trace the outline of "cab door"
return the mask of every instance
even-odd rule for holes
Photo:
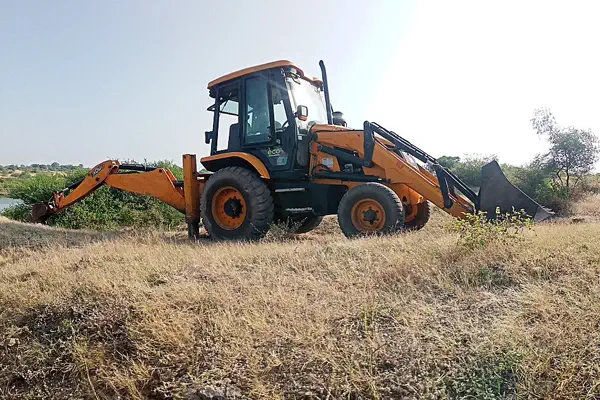
[[[242,128],[242,150],[259,157],[270,171],[288,171],[294,166],[295,151],[296,125],[282,74],[277,77],[277,71],[265,71],[260,73],[252,74],[245,78],[242,87],[242,96],[244,100],[240,112]]]

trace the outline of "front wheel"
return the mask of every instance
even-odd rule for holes
[[[218,239],[255,239],[263,237],[268,230],[273,219],[274,205],[271,194],[266,184],[253,172],[241,167],[227,167],[218,171],[210,177],[204,189],[201,200],[201,213],[204,226],[211,237]]]
[[[387,234],[396,232],[402,229],[404,222],[404,211],[401,200],[389,187],[379,183],[363,183],[349,190],[344,196],[340,202],[338,209],[338,219],[340,227],[346,237],[366,236],[376,234]]]
[[[410,205],[417,208],[417,212],[413,219],[409,221],[405,222],[405,228],[409,230],[420,230],[426,225],[430,218],[432,211],[432,206],[429,201],[425,201],[416,205]]]

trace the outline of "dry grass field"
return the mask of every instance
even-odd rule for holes
[[[276,234],[259,243],[188,243],[183,232],[107,233],[62,230],[16,223],[0,218],[0,398],[135,398],[176,398],[199,399],[236,398],[318,398],[341,399],[376,398],[471,399],[518,398],[592,399],[600,397],[600,247],[599,198],[592,199],[577,210],[588,217],[576,224],[569,220],[538,225],[516,244],[494,243],[473,251],[458,244],[456,235],[442,229],[450,220],[439,213],[423,231],[391,237],[347,241],[330,218],[320,230],[294,238]]]

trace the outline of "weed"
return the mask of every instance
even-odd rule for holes
[[[459,244],[470,251],[479,248],[483,248],[492,243],[506,245],[515,244],[523,240],[523,233],[532,229],[532,220],[522,211],[514,211],[510,213],[503,214],[497,209],[495,218],[489,219],[485,212],[480,211],[474,214],[465,214],[464,218],[451,220],[447,227],[450,232],[455,232],[459,234]]]
[[[463,355],[467,362],[454,371],[451,370],[445,380],[448,397],[454,399],[462,399],[469,398],[487,400],[503,399],[516,397],[517,389],[518,365],[523,356],[513,351],[506,350],[487,354]]]
[[[295,234],[301,224],[300,222],[288,221],[278,221],[280,222],[272,223],[266,236],[263,240],[270,241],[278,241],[295,237]]]

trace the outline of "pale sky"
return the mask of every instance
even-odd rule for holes
[[[600,135],[600,54],[598,50],[600,3],[593,1],[357,1],[353,0],[286,2],[272,0],[249,2],[223,1],[18,1],[0,0],[0,164],[60,163],[93,165],[107,158],[146,160],[170,159],[180,164],[182,153],[208,154],[203,132],[211,129],[207,83],[216,77],[247,66],[280,59],[291,59],[312,75],[319,76],[318,60],[323,59],[328,67],[332,102],[356,128],[367,118],[397,132],[435,157],[468,153],[497,154],[502,162],[523,164],[546,146],[533,132],[529,120],[534,108],[548,106],[561,124],[591,129]]]

